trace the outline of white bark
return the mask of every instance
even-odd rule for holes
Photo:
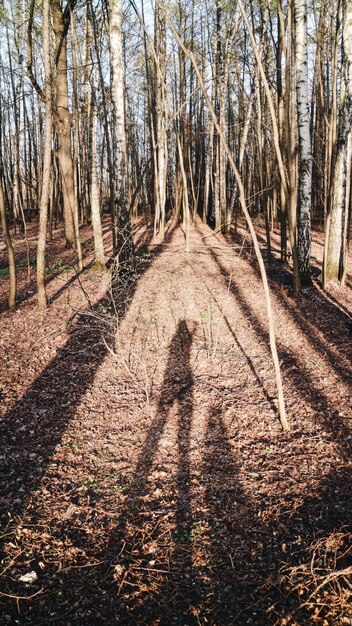
[[[92,107],[92,144],[91,157],[92,161],[91,178],[91,215],[94,237],[95,259],[95,264],[98,269],[105,269],[105,257],[100,210],[100,198],[97,174],[97,165],[96,161],[97,157],[96,142],[97,144],[96,133],[97,120],[95,108],[94,96],[93,94]]]
[[[292,191],[286,169],[284,164],[283,157],[281,150],[279,129],[278,125],[276,112],[273,99],[268,81],[266,77],[262,61],[261,62],[260,51],[256,43],[255,37],[250,25],[242,0],[237,0],[237,4],[248,32],[252,47],[267,99],[272,125],[272,139],[277,159],[283,192],[286,198],[292,197]],[[292,211],[289,202],[288,209],[288,216],[290,243],[293,261],[293,280],[295,292],[298,292],[300,288],[297,266],[297,253],[295,231],[295,216]]]
[[[297,79],[296,83],[298,132],[299,140],[299,179],[297,217],[298,225],[298,264],[301,283],[306,284],[310,282],[311,221],[311,198],[312,176],[312,161],[310,127],[310,109],[308,95],[308,57],[307,34],[307,0],[294,0],[296,35],[296,67]]]
[[[126,149],[124,99],[123,51],[122,46],[122,4],[121,0],[110,0],[110,45],[112,76],[114,119],[114,175],[116,178],[116,185],[119,204],[125,202],[126,186],[126,165],[125,161]]]
[[[156,229],[159,233],[163,241],[165,234],[165,215],[166,195],[167,173],[168,156],[167,137],[167,125],[166,88],[166,36],[165,19],[156,6],[156,17],[155,21],[156,37],[156,43],[155,47],[156,51],[156,128],[157,153],[156,157],[157,167],[157,176],[156,187],[158,211],[156,213],[157,220]]]
[[[328,279],[343,280],[345,274],[347,250],[347,226],[351,184],[349,180],[347,184],[347,175],[351,170],[352,126],[352,5],[349,0],[345,0],[343,26],[343,53],[340,107],[340,114],[337,144],[337,154],[335,164],[331,207],[327,222],[327,233],[326,258],[324,262],[324,284]]]
[[[127,174],[125,120],[124,97],[124,80],[122,34],[122,0],[110,0],[110,22],[109,27],[112,82],[112,96],[114,116],[113,165],[115,209],[117,213],[118,237],[118,256],[119,262],[129,264],[133,257],[133,244],[132,229],[127,200]]]
[[[252,120],[252,116],[254,97],[254,91],[252,91],[249,97],[247,105],[247,110],[240,142],[239,157],[239,170],[241,173],[247,143],[250,126]]]

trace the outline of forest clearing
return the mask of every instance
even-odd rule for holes
[[[13,0],[0,0],[0,520],[0,625],[123,626],[352,626],[352,405],[352,269],[350,252],[352,211],[352,4],[350,0]]]

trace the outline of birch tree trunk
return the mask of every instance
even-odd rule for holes
[[[298,192],[297,219],[298,268],[302,286],[311,283],[310,263],[311,241],[311,202],[312,180],[312,162],[310,128],[310,106],[308,98],[308,57],[307,34],[307,0],[294,0],[294,8],[296,32],[296,68],[297,78],[296,82],[297,104],[298,135],[299,141],[299,169]]]
[[[223,17],[222,4],[221,0],[216,0],[216,34],[215,65],[214,88],[214,109],[222,130],[224,126],[223,121],[223,95],[224,69],[223,38]],[[216,230],[222,229],[224,224],[223,216],[224,206],[224,181],[223,156],[223,148],[219,134],[214,126],[213,141],[213,152],[214,156],[213,165],[213,170],[215,225]]]
[[[347,182],[347,173],[351,171],[352,125],[352,5],[349,0],[345,0],[344,7],[342,56],[342,78],[340,104],[340,112],[333,183],[330,210],[327,221],[327,225],[324,267],[324,286],[327,280],[340,280],[344,279],[347,256],[347,232],[348,214],[350,202],[350,181]]]
[[[155,13],[155,29],[156,73],[155,108],[156,152],[156,170],[154,178],[155,182],[155,194],[157,197],[157,204],[158,210],[155,214],[155,232],[158,232],[163,242],[165,235],[165,216],[166,194],[167,172],[168,153],[167,142],[167,129],[166,96],[165,92],[166,86],[166,32],[165,19],[161,11],[156,6]]]
[[[117,266],[121,263],[129,264],[133,258],[133,245],[132,228],[127,200],[127,176],[124,96],[123,50],[122,45],[122,0],[110,0],[110,18],[109,31],[112,77],[112,96],[114,120],[113,125],[113,166],[114,186],[115,210],[117,214],[117,226],[118,230],[117,245]]]
[[[13,209],[15,222],[19,224],[21,232],[24,232],[25,222],[23,220],[22,224],[20,218],[23,211],[23,203],[21,182],[20,159],[20,103],[17,96],[17,88],[20,90],[20,84],[16,87],[15,80],[15,73],[13,69],[11,49],[9,35],[9,30],[7,24],[6,29],[10,76],[10,81],[12,90],[13,98],[14,128],[13,152],[14,158],[13,187]],[[22,81],[22,74],[20,74],[21,78]]]
[[[47,302],[45,283],[45,255],[48,207],[50,188],[51,158],[52,124],[52,79],[50,57],[50,17],[49,0],[44,0],[43,7],[43,34],[44,56],[45,78],[45,133],[44,150],[43,179],[40,203],[39,224],[39,231],[37,249],[37,274],[38,306],[45,309]]]
[[[92,105],[91,114],[92,118],[91,149],[91,217],[93,229],[95,254],[95,267],[99,270],[105,269],[105,256],[103,240],[102,228],[99,202],[100,198],[97,174],[97,131],[96,133],[97,119],[94,92],[94,83],[92,77]]]

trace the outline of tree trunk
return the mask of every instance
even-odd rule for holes
[[[124,100],[124,82],[122,36],[122,0],[110,0],[110,26],[109,30],[112,78],[112,95],[114,119],[113,128],[114,145],[113,166],[115,209],[117,216],[118,235],[117,240],[117,267],[122,263],[127,270],[134,258],[132,228],[127,200],[127,175],[125,121]]]
[[[107,162],[109,178],[109,205],[111,220],[112,242],[113,251],[115,252],[117,246],[116,235],[115,218],[114,195],[113,172],[113,161],[111,143],[107,106],[105,94],[105,89],[102,65],[101,60],[101,54],[99,49],[96,19],[92,3],[92,0],[89,0],[87,7],[87,18],[92,20],[94,41],[95,45],[95,51],[99,75],[99,85],[103,110],[103,123],[105,136],[107,156]]]
[[[68,89],[67,66],[67,32],[70,19],[70,12],[66,10],[64,14],[62,10],[60,0],[52,0],[54,33],[55,33],[56,86],[55,102],[56,122],[56,129],[58,140],[57,158],[58,158],[61,177],[63,201],[64,225],[65,238],[68,246],[74,247],[76,242],[74,219],[74,214],[77,209],[77,204],[75,196],[74,173],[71,146],[71,132],[72,118],[69,109]]]
[[[310,259],[311,245],[311,203],[312,181],[312,162],[310,128],[310,107],[308,97],[308,57],[307,34],[307,7],[306,0],[294,0],[296,35],[296,73],[297,113],[299,145],[299,171],[297,217],[298,230],[297,234],[298,254],[298,266],[301,285],[311,285]]]
[[[6,210],[5,203],[2,180],[0,178],[0,212],[1,226],[4,240],[8,256],[9,264],[9,276],[10,280],[8,301],[8,305],[10,309],[14,308],[16,305],[16,269],[14,253],[10,234],[8,229],[6,215]]]
[[[44,150],[43,179],[40,204],[39,225],[39,230],[37,250],[37,274],[38,306],[45,309],[47,302],[45,283],[45,255],[48,207],[50,188],[52,127],[52,81],[50,57],[50,19],[49,0],[44,0],[43,9],[43,36],[44,56],[45,78],[45,135]]]
[[[156,78],[155,101],[155,109],[156,157],[155,161],[157,168],[154,177],[156,189],[157,203],[158,210],[155,215],[156,215],[155,231],[159,233],[162,242],[165,236],[165,216],[166,194],[167,170],[168,155],[167,146],[167,129],[166,96],[165,92],[166,86],[166,33],[165,20],[161,11],[156,6],[155,23],[155,47],[156,59],[155,66]]]
[[[193,64],[200,88],[213,121],[232,169],[236,178],[240,193],[240,199],[241,207],[246,219],[247,224],[251,234],[256,255],[258,262],[263,285],[266,303],[268,320],[270,344],[275,372],[278,394],[279,411],[281,424],[284,430],[288,430],[289,427],[286,414],[281,375],[280,366],[277,351],[275,335],[275,327],[269,287],[264,263],[255,230],[247,207],[244,188],[239,172],[236,166],[230,150],[227,144],[206,89],[198,66],[192,52],[188,51],[185,45],[180,38],[171,21],[168,18],[168,22],[179,45]],[[241,0],[237,1],[241,6]]]
[[[95,106],[93,79],[92,82],[92,108],[91,112],[92,120],[92,131],[91,154],[91,215],[94,237],[95,259],[95,267],[100,270],[105,269],[105,256],[101,221],[99,201],[99,196],[100,198],[97,176],[97,148],[96,150],[97,137],[96,128],[97,122]]]
[[[272,123],[272,139],[278,163],[280,177],[286,199],[289,198],[289,206],[291,205],[292,199],[292,189],[288,179],[280,146],[280,138],[275,109],[273,100],[268,82],[264,70],[257,44],[246,14],[242,0],[237,0],[238,6],[246,26],[249,35],[263,85],[266,95]],[[295,226],[295,217],[290,207],[288,213],[290,242],[293,264],[293,281],[294,291],[297,292],[300,290],[300,282],[299,278],[296,239]],[[286,86],[286,101],[289,102],[289,91]]]
[[[282,10],[282,0],[278,0],[277,9],[278,35],[277,55],[276,57],[277,71],[276,75],[277,79],[277,97],[278,119],[278,127],[280,142],[280,147],[283,154],[284,152],[284,142],[285,134],[284,130],[285,122],[285,101],[283,91],[283,81],[282,58],[284,50],[284,24]],[[281,260],[287,262],[287,200],[282,183],[280,180],[279,196],[280,200],[280,248]]]
[[[327,221],[327,225],[324,267],[324,286],[327,280],[343,280],[345,273],[347,254],[347,234],[348,214],[350,202],[350,180],[347,185],[347,173],[351,171],[352,123],[352,6],[349,0],[345,0],[344,8],[343,33],[342,86],[341,84],[340,113],[333,183],[330,210]]]

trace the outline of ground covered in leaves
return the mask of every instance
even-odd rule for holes
[[[278,420],[275,381],[269,350],[265,303],[250,239],[244,229],[222,237],[198,221],[191,233],[191,251],[186,253],[182,229],[170,224],[164,244],[152,239],[152,230],[139,221],[135,226],[137,274],[110,289],[110,273],[97,273],[92,264],[92,242],[83,230],[86,267],[82,273],[76,272],[74,254],[64,250],[59,231],[48,246],[48,290],[51,306],[45,311],[37,311],[33,278],[28,282],[24,241],[19,234],[14,242],[20,258],[20,305],[14,313],[5,310],[7,279],[4,254],[1,263],[1,400],[0,445],[1,487],[0,624],[83,626],[99,624],[154,625],[352,625],[351,367],[352,289],[350,274],[345,287],[322,292],[318,276],[322,253],[322,236],[316,233],[313,251],[316,277],[313,287],[294,298],[288,267],[276,259],[269,270],[290,432],[283,434]],[[29,259],[34,256],[35,238],[29,240]],[[273,232],[273,248],[279,244]]]

